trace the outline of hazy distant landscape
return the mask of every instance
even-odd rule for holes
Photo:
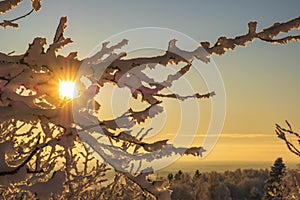
[[[0,0],[0,200],[56,200],[60,199],[101,200],[292,200],[300,200],[300,86],[299,82],[300,68],[300,32],[299,0],[281,1],[177,1],[173,0],[157,1],[123,0],[119,1],[33,0]]]
[[[279,158],[274,163],[270,169],[244,169],[228,170],[221,172],[212,171],[210,172],[202,172],[197,170],[192,173],[185,173],[184,171],[180,170],[174,173],[168,173],[167,178],[170,182],[170,187],[173,191],[171,198],[177,200],[183,200],[187,199],[192,200],[211,200],[209,199],[218,200],[225,200],[236,199],[253,200],[264,199],[269,200],[280,199],[299,200],[299,186],[300,176],[299,169],[285,169],[281,159]],[[251,165],[249,162],[249,168]]]
[[[178,162],[172,164],[169,166],[158,171],[156,174],[163,176],[171,172],[178,172],[178,170],[181,170],[186,173],[194,173],[197,169],[202,172],[209,172],[214,171],[219,172],[230,171],[234,171],[237,169],[270,169],[270,168],[274,161],[266,162],[262,162],[264,161],[259,162],[251,161],[253,162],[245,161],[176,161]],[[298,168],[300,161],[295,160],[294,162],[285,162],[287,166],[287,168],[294,169]]]

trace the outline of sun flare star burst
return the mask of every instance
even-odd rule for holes
[[[60,80],[59,85],[59,93],[61,98],[73,99],[76,96],[77,90],[75,82],[71,81],[64,81]]]

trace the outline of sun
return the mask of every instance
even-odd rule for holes
[[[60,80],[59,85],[59,93],[61,98],[63,99],[67,98],[68,99],[72,99],[76,96],[77,92],[77,90],[75,82],[71,81],[64,81]]]

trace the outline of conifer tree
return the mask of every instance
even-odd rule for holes
[[[285,165],[283,162],[282,158],[277,158],[274,163],[272,167],[268,178],[266,181],[265,185],[265,189],[264,200],[281,200],[283,197],[284,187],[283,182],[283,178],[285,175],[286,166]]]
[[[58,51],[72,42],[71,38],[66,37],[67,17],[62,17],[55,32],[53,40],[47,47],[46,38],[36,37],[23,54],[5,53],[0,52],[0,178],[0,197],[6,199],[47,199],[54,196],[63,199],[80,199],[87,196],[94,199],[115,199],[124,193],[124,188],[131,192],[138,192],[140,196],[149,196],[156,199],[170,199],[171,192],[166,182],[161,180],[149,181],[148,176],[154,173],[153,169],[141,164],[137,168],[146,170],[136,170],[132,163],[134,157],[141,163],[154,161],[176,155],[202,156],[204,148],[199,146],[184,148],[174,146],[168,139],[149,142],[143,138],[149,133],[143,129],[136,134],[132,134],[133,127],[152,119],[164,111],[163,102],[167,97],[182,101],[193,98],[198,99],[210,98],[216,95],[213,90],[203,94],[197,93],[185,96],[175,93],[166,93],[173,83],[187,74],[196,60],[206,63],[210,62],[213,55],[221,56],[229,51],[257,40],[269,43],[284,44],[294,41],[300,41],[300,35],[294,35],[280,38],[280,33],[289,33],[300,28],[300,17],[281,23],[276,23],[261,30],[257,30],[257,22],[249,21],[247,33],[231,38],[222,36],[213,44],[202,40],[193,51],[187,51],[178,47],[175,39],[169,41],[167,49],[161,54],[150,57],[142,57],[128,58],[126,50],[122,49],[129,42],[125,39],[116,44],[104,42],[101,49],[92,57],[79,59],[76,52],[70,52],[67,56],[61,55]],[[100,111],[101,105],[94,99],[102,90],[105,84],[109,84],[119,88],[123,88],[130,92],[130,97],[147,105],[143,110],[135,110],[130,107],[123,113],[110,120],[99,119],[97,115]],[[73,99],[61,98],[58,90],[61,80],[68,78],[75,82],[75,76],[82,78],[87,81],[77,80],[78,86],[78,95]],[[175,74],[170,74],[161,82],[155,81],[144,73],[144,69],[160,69],[159,66],[169,67],[171,64],[178,65]],[[18,27],[17,20],[25,17],[41,8],[41,0],[32,0],[32,11],[24,15],[11,20],[5,20],[0,23],[2,27]],[[24,0],[2,0],[0,4],[0,15],[8,12],[19,5]],[[112,166],[115,176],[111,184],[104,187],[101,182],[106,182],[105,174],[108,169],[107,165]],[[274,175],[280,175],[277,169],[282,167],[279,160],[274,169]],[[85,76],[80,76],[79,70],[84,65],[87,70]],[[179,179],[186,177],[180,170],[178,174]],[[272,184],[266,188],[273,192]],[[96,151],[101,159],[94,157]],[[97,134],[97,139],[91,136]],[[219,181],[216,176],[215,182]]]

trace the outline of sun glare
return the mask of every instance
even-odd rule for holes
[[[75,82],[69,81],[61,81],[60,79],[59,89],[60,97],[63,98],[73,99],[75,96],[77,92],[77,88],[76,87]]]

